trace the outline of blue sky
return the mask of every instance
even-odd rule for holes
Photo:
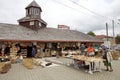
[[[112,20],[115,20],[115,35],[120,34],[120,25],[118,19],[120,19],[120,4],[119,0],[71,0],[72,1],[76,2],[79,5],[73,4],[75,3],[70,2],[70,0],[35,0],[41,7],[43,12],[42,13],[42,19],[48,23],[48,27],[58,28],[57,27],[58,24],[62,24],[70,26],[71,29],[80,31],[86,33],[90,31],[92,31],[96,34],[98,35],[102,34],[106,34],[105,28],[105,24],[107,21],[109,28],[109,35],[112,36]],[[28,4],[32,2],[34,0],[0,0],[0,23],[3,23],[18,24],[17,21],[17,20],[25,16],[25,8]],[[95,13],[93,13],[89,12],[91,11]],[[85,7],[86,9],[82,8]],[[89,9],[90,11],[86,10]],[[79,6],[84,6],[82,7]]]

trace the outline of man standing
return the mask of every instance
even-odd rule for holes
[[[80,47],[81,55],[83,55],[85,51],[86,48],[84,44],[83,43]]]

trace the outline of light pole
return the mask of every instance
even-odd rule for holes
[[[114,20],[112,20],[113,32],[113,44],[115,44],[115,37],[114,26]]]
[[[106,41],[104,41],[104,43],[110,50],[110,42],[108,38],[108,23],[106,23]]]
[[[108,24],[106,22],[106,30],[107,42],[108,40]]]

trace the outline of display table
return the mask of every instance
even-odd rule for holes
[[[87,72],[91,74],[93,74],[93,72],[97,71],[101,72],[101,62],[103,62],[103,59],[99,57],[100,58],[93,57],[89,57],[77,55],[73,55],[71,58],[74,60],[77,60],[87,62],[89,66],[89,70]],[[94,69],[91,68],[91,67],[94,62]],[[97,66],[98,63],[98,68]]]
[[[76,55],[80,54],[80,51],[78,50],[73,51],[71,50],[67,50],[65,51],[61,51],[63,57],[67,56],[65,55],[70,55],[68,56],[72,55]]]

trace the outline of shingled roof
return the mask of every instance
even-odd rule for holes
[[[41,9],[40,7],[36,2],[37,1],[32,1],[26,8],[26,9],[30,7],[37,7]],[[41,11],[42,11],[43,10],[41,10]]]
[[[38,20],[37,16],[32,16],[30,17],[24,17],[18,20],[18,22],[30,21],[37,20],[47,25],[47,23],[43,20],[39,18]]]
[[[18,25],[8,24],[0,23],[0,41],[7,41],[5,40],[12,41],[33,41],[48,42],[103,42],[103,41],[94,37],[90,36],[78,31],[72,30],[59,29],[53,28],[44,28],[37,31],[35,31],[31,29]]]

